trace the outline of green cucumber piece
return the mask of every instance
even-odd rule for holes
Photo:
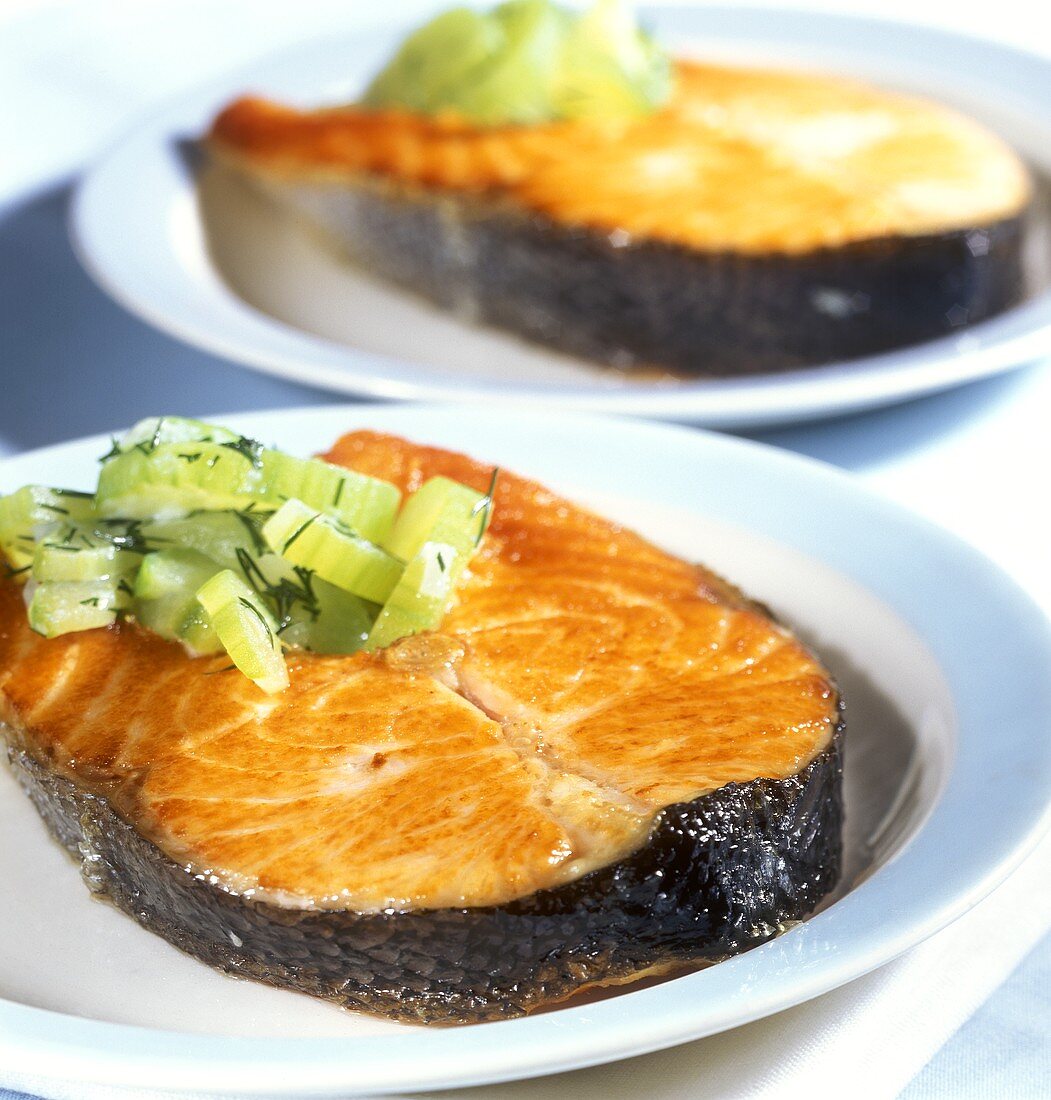
[[[261,457],[266,499],[279,501],[298,499],[312,509],[334,517],[355,533],[374,542],[380,542],[390,532],[400,501],[400,491],[391,483],[316,459],[302,459],[275,450],[264,450]]]
[[[435,628],[451,602],[457,582],[467,563],[467,558],[452,545],[427,541],[407,564],[400,580],[380,611],[369,635],[367,645],[369,649],[383,648],[402,637]]]
[[[147,454],[161,444],[196,442],[233,443],[241,437],[227,428],[190,418],[167,416],[145,418],[134,425],[118,440],[114,440],[113,451],[102,460],[107,461],[114,455],[136,449]]]
[[[265,524],[262,531],[264,538],[273,551],[292,563],[311,570],[324,580],[366,600],[383,603],[397,584],[405,564],[373,543],[359,537],[333,519],[313,510],[301,501],[293,499],[286,502]]]
[[[393,554],[407,561],[415,556],[427,541],[451,544],[463,555],[470,555],[481,539],[491,508],[487,507],[488,496],[446,477],[433,477],[407,499],[384,546]]]
[[[266,693],[277,693],[289,686],[289,676],[277,634],[277,625],[263,599],[231,570],[222,570],[203,585],[195,595],[220,641],[236,667]]]
[[[51,541],[46,537],[36,544],[32,565],[32,577],[39,582],[81,582],[133,576],[143,558],[140,554],[123,549],[109,542],[100,542],[91,546],[86,538],[81,545],[76,539],[62,542]]]
[[[180,641],[195,655],[218,652],[223,647],[196,598],[196,592],[222,568],[217,563],[194,550],[178,549],[152,552],[144,558],[134,584],[135,614],[141,625],[168,639]]]
[[[364,103],[372,108],[397,106],[424,113],[435,110],[435,105],[447,104],[457,87],[469,83],[478,66],[485,64],[502,45],[504,37],[499,26],[487,15],[462,7],[445,11],[411,34],[402,44],[394,58],[372,82],[364,95]]]
[[[184,443],[161,444],[147,451],[132,449],[104,463],[100,472],[95,505],[102,516],[118,516],[136,519],[161,519],[184,515],[195,510],[235,509],[246,504],[245,498],[262,494],[262,466],[258,451],[239,448],[239,444],[189,441]]]
[[[196,591],[221,569],[220,565],[196,550],[182,548],[150,552],[143,560],[134,584],[135,599],[150,600],[188,592],[195,598]]]
[[[649,35],[642,32],[624,0],[595,0],[591,7],[580,15],[566,36],[552,91],[552,104],[557,115],[566,118],[627,118],[646,115],[667,101],[671,93],[672,77],[670,60]]]
[[[313,578],[311,586],[315,601],[312,615],[301,612],[281,633],[282,640],[288,644],[319,653],[338,654],[351,654],[363,649],[379,609],[376,604],[366,601],[319,578]]]
[[[567,12],[544,0],[513,0],[497,9],[504,39],[501,49],[476,69],[471,80],[461,85],[455,92],[458,110],[482,125],[498,125],[511,121],[520,125],[535,124],[550,120],[552,112],[552,87],[557,71],[563,42],[572,20]]]
[[[31,583],[26,590],[29,626],[36,632],[50,638],[73,632],[108,626],[114,622],[118,612],[130,607],[131,597],[125,584],[115,585],[107,581],[59,582]]]
[[[639,26],[622,0],[597,0],[581,14],[546,0],[508,0],[484,14],[460,8],[445,12],[413,33],[370,85],[363,100],[369,107],[401,107],[424,115],[453,111],[481,125],[532,124],[563,118],[631,118],[650,112],[666,102],[671,93],[671,65],[668,57]]]
[[[183,549],[194,550],[219,564],[222,568],[239,569],[244,555],[259,555],[268,549],[260,534],[263,521],[271,515],[271,511],[254,506],[236,511],[199,512],[183,518],[143,524],[140,529],[141,537],[151,550],[166,550]]]
[[[90,521],[94,508],[92,495],[69,490],[56,489],[35,485],[28,485],[10,494],[0,497],[0,548],[14,569],[22,569],[32,563],[36,540],[45,533],[55,531],[67,524],[80,525]]]
[[[232,442],[209,442],[192,440],[132,448],[106,461],[100,474],[96,500],[101,515],[147,519],[175,518],[197,510],[237,510],[260,501],[270,501],[275,508],[286,499],[300,499],[316,510],[330,514],[364,537],[377,540],[389,533],[400,501],[400,492],[393,484],[314,459],[301,459],[239,437]]]

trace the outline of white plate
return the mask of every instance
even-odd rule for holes
[[[1047,819],[1051,788],[1051,641],[1046,620],[996,568],[958,540],[870,494],[828,467],[752,443],[668,426],[498,408],[355,406],[231,417],[239,429],[305,454],[353,427],[370,426],[457,448],[538,478],[582,502],[639,527],[671,550],[707,561],[773,607],[819,649],[841,682],[847,705],[847,876],[839,897],[823,911],[771,943],[698,973],[519,1020],[455,1029],[414,1028],[352,1015],[300,995],[224,978],[90,897],[6,771],[0,783],[0,1065],[10,1072],[49,1072],[58,1080],[271,1096],[331,1096],[464,1085],[546,1073],[622,1058],[730,1028],[808,999],[873,969],[948,923],[987,893],[1034,844]],[[0,491],[28,481],[90,485],[108,441],[95,437],[0,462]]]
[[[920,346],[852,362],[761,377],[685,382],[645,382],[541,349],[492,330],[472,327],[346,266],[309,234],[242,188],[212,180],[200,202],[180,144],[203,133],[221,105],[248,89],[305,105],[352,99],[389,53],[402,32],[372,32],[322,41],[267,59],[175,104],[124,138],[82,181],[72,211],[73,241],[87,269],[117,300],[150,322],[194,344],[272,374],[342,392],[398,399],[488,399],[500,395],[593,411],[628,413],[729,428],[801,420],[889,403],[1029,363],[1051,350],[1051,296],[1045,293],[990,321]],[[646,17],[670,47],[704,56],[817,65],[928,94],[960,106],[1004,134],[1042,171],[1051,148],[1051,60],[936,29],[826,14],[753,9],[656,10]]]

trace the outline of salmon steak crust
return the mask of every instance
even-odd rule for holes
[[[525,479],[500,473],[490,526],[454,604],[437,628],[373,652],[336,657],[291,650],[289,690],[269,697],[229,666],[225,656],[197,657],[130,622],[46,640],[30,631],[19,585],[0,586],[0,709],[14,771],[53,833],[79,861],[90,888],[178,947],[225,971],[309,993],[357,1009],[409,1022],[465,1023],[520,1015],[586,988],[726,957],[765,940],[812,911],[839,880],[842,823],[840,703],[829,673],[791,633],[724,581]],[[340,439],[325,459],[394,482],[407,493],[437,474],[486,490],[492,468],[461,456],[370,431]]]
[[[867,355],[944,335],[1008,308],[1026,294],[1023,252],[1034,184],[1024,163],[998,136],[950,108],[833,75],[711,65],[679,58],[671,98],[663,108],[643,117],[483,127],[450,113],[430,115],[355,105],[306,110],[251,96],[233,101],[219,113],[204,140],[213,162],[313,227],[356,264],[459,315],[616,368],[654,368],[686,376],[769,372]]]

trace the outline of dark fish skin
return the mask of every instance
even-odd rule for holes
[[[214,149],[215,156],[283,206],[296,211],[357,265],[470,321],[501,328],[557,350],[625,369],[654,369],[685,376],[747,375],[783,371],[885,352],[950,334],[1001,312],[1022,300],[1027,289],[1022,257],[1026,231],[1026,213],[989,224],[930,234],[872,239],[795,254],[706,253],[655,240],[618,241],[617,235],[569,227],[540,214],[526,214],[506,201],[460,195],[363,175],[337,180],[288,179]]]
[[[16,775],[53,834],[79,862],[87,886],[148,929],[193,956],[226,972],[322,997],[346,1007],[409,1023],[458,1024],[511,1018],[565,998],[586,986],[619,982],[643,972],[719,960],[774,937],[786,923],[806,917],[837,884],[842,861],[842,721],[827,748],[795,776],[728,785],[695,800],[665,807],[658,815],[645,845],[629,856],[571,882],[500,906],[365,914],[346,911],[305,911],[281,908],[228,893],[182,869],[121,818],[106,800],[58,775],[24,749],[10,747],[8,755]]]

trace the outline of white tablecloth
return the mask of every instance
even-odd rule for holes
[[[125,424],[159,409],[188,413],[217,412],[335,400],[302,387],[264,378],[175,343],[129,317],[95,290],[72,257],[63,231],[68,176],[150,104],[280,45],[316,34],[336,21],[380,18],[379,5],[330,0],[285,4],[270,0],[192,0],[179,4],[131,0],[59,5],[0,0],[0,359],[4,388],[0,409],[0,455]],[[632,1096],[673,1097],[820,1096],[843,1088],[862,1096],[894,1096],[920,1071],[905,1095],[911,1100],[934,1097],[1051,1096],[1051,939],[1051,840],[1008,883],[956,925],[887,967],[831,994],[765,1021],[675,1050],[550,1080],[479,1090],[476,1097]],[[998,561],[1051,612],[1051,544],[1046,473],[1051,467],[1051,366],[1039,366],[899,408],[813,426],[756,433],[756,437],[851,468],[869,485],[953,529]],[[946,22],[1051,51],[1050,17],[1017,0],[990,6],[886,1],[848,5],[856,10]],[[6,1084],[61,1095],[42,1080],[10,1081],[0,1065],[0,1100]],[[403,0],[384,6],[408,17],[428,4]],[[982,1007],[1035,946],[1020,970]],[[946,1039],[969,1020],[956,1037],[929,1063]],[[64,1095],[88,1097],[80,1086]]]

